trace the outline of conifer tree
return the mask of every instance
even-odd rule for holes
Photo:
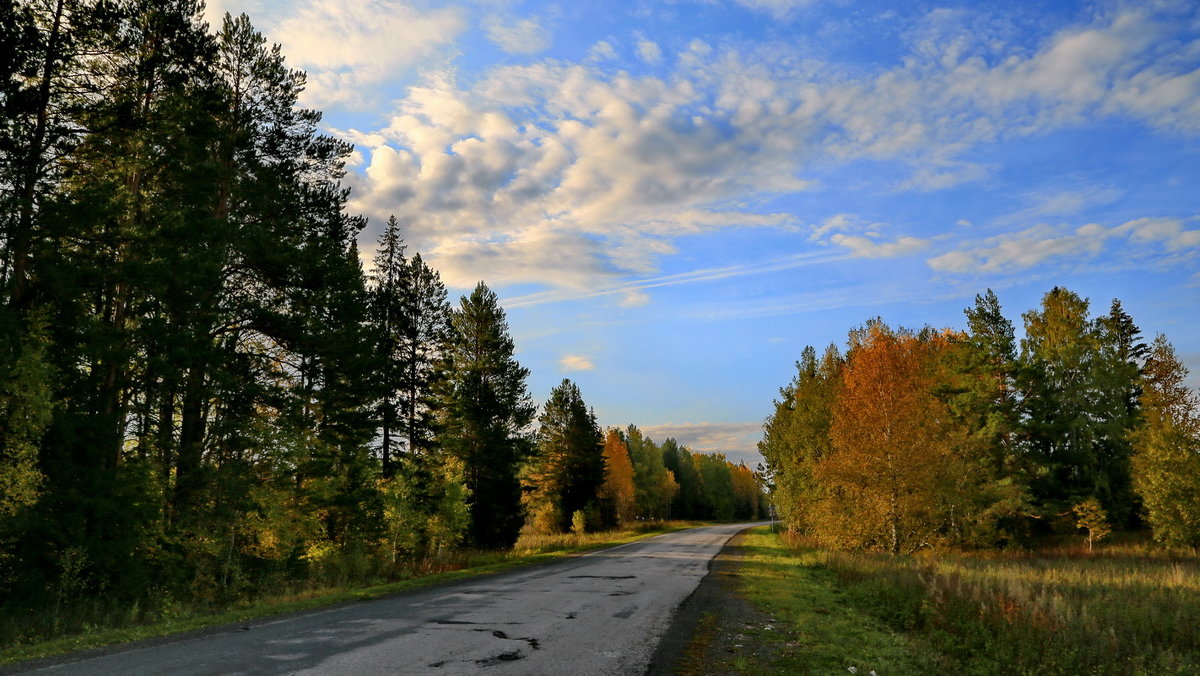
[[[445,364],[446,377],[440,382],[438,441],[448,454],[462,463],[471,517],[470,543],[479,547],[508,548],[515,542],[524,519],[518,470],[531,452],[528,429],[536,410],[526,388],[528,371],[517,362],[505,315],[494,292],[480,282],[469,297],[462,297],[458,308],[451,316],[451,337],[447,349]]]
[[[393,463],[396,453],[397,421],[400,405],[402,374],[406,373],[407,367],[400,345],[403,336],[408,334],[408,324],[411,320],[404,307],[406,267],[405,249],[396,218],[392,214],[380,236],[376,250],[372,275],[371,310],[373,325],[376,332],[376,357],[380,362],[375,370],[379,377],[380,400],[378,406],[378,423],[380,427],[380,458],[384,477],[391,477],[394,473]]]
[[[576,511],[586,510],[595,512],[597,492],[604,480],[604,450],[601,433],[592,411],[588,410],[577,385],[565,378],[552,392],[543,409],[535,439],[534,452],[523,472],[528,509],[535,523],[540,520],[553,532],[566,532],[571,526],[571,520]]]

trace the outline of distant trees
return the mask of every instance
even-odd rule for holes
[[[765,425],[760,449],[768,463],[775,503],[786,526],[840,547],[877,549],[898,553],[945,544],[978,546],[1019,540],[1048,528],[1072,533],[1079,504],[1115,523],[1135,527],[1142,510],[1162,541],[1182,542],[1175,528],[1189,529],[1185,483],[1200,475],[1187,462],[1198,454],[1189,411],[1194,411],[1194,393],[1181,385],[1180,365],[1161,338],[1150,352],[1140,340],[1140,331],[1116,300],[1104,317],[1090,318],[1087,300],[1057,286],[1045,295],[1039,308],[1025,314],[1025,335],[1018,355],[1011,323],[1002,315],[998,299],[990,290],[966,310],[968,332],[893,329],[876,320],[852,332],[844,361],[832,347],[819,364],[812,348],[804,349],[795,379],[784,389]]]

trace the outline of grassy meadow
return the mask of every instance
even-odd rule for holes
[[[780,621],[775,631],[757,637],[774,644],[775,663],[747,666],[746,673],[846,673],[851,666],[864,675],[873,670],[880,676],[903,674],[1157,674],[1193,673],[1200,668],[1200,554],[1193,550],[1163,551],[1136,543],[1116,543],[1090,551],[1082,544],[1026,552],[944,553],[907,557],[820,550],[805,541],[758,529],[744,537],[738,550],[743,591],[751,601]]]

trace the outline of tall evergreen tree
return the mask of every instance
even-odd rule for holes
[[[372,275],[371,310],[377,340],[376,357],[380,362],[375,371],[380,377],[380,398],[378,414],[380,430],[380,457],[384,477],[390,477],[394,474],[393,464],[396,451],[397,421],[403,374],[407,372],[407,365],[400,347],[401,338],[408,333],[408,324],[411,320],[404,308],[406,259],[405,249],[396,218],[392,214],[380,236],[376,250]]]
[[[418,252],[410,258],[404,269],[401,303],[401,310],[406,318],[398,345],[402,358],[403,372],[399,381],[400,427],[409,456],[418,457],[431,453],[434,447],[436,390],[438,381],[444,376],[442,366],[451,333],[450,324],[451,308],[447,300],[447,292],[438,272],[427,265]]]
[[[523,473],[528,506],[536,521],[539,514],[544,515],[542,521],[557,521],[550,524],[556,533],[570,530],[574,513],[583,510],[596,510],[597,492],[604,480],[604,452],[602,436],[593,412],[588,409],[576,384],[565,378],[552,392],[539,419],[539,426],[535,438],[534,452]]]
[[[451,337],[446,356],[446,378],[439,384],[440,398],[439,442],[446,452],[463,463],[471,517],[470,543],[482,547],[507,548],[515,542],[523,522],[519,468],[531,452],[528,428],[536,410],[527,391],[526,380],[529,372],[515,360],[515,346],[509,334],[505,314],[493,292],[480,282],[469,297],[462,297],[458,308],[451,316]]]
[[[1044,474],[1032,482],[1036,497],[1056,513],[1088,497],[1096,497],[1112,519],[1122,522],[1132,518],[1128,434],[1136,423],[1133,401],[1137,376],[1138,331],[1117,303],[1109,317],[1096,321],[1090,320],[1087,300],[1057,286],[1044,296],[1041,309],[1025,313],[1026,337],[1022,342],[1019,383],[1025,439],[1033,459],[1045,469]]]

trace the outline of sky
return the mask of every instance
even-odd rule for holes
[[[1090,299],[1093,314],[1103,314],[1117,297],[1148,338],[1163,332],[1200,383],[1200,10],[1192,0],[965,2],[813,0],[468,0],[444,2],[385,0],[209,0],[208,18],[244,13],[309,79],[301,104],[324,111],[323,130],[356,145],[347,176],[351,210],[370,218],[359,242],[367,262],[386,217],[396,215],[408,245],[438,269],[455,300],[482,279],[501,297],[534,398],[542,402],[564,377],[575,381],[603,427],[635,424],[657,441],[666,438],[754,465],[761,426],[805,345],[844,344],[847,331],[877,316],[894,326],[965,327],[964,309],[991,287],[1021,335],[1021,316],[1057,285]]]

